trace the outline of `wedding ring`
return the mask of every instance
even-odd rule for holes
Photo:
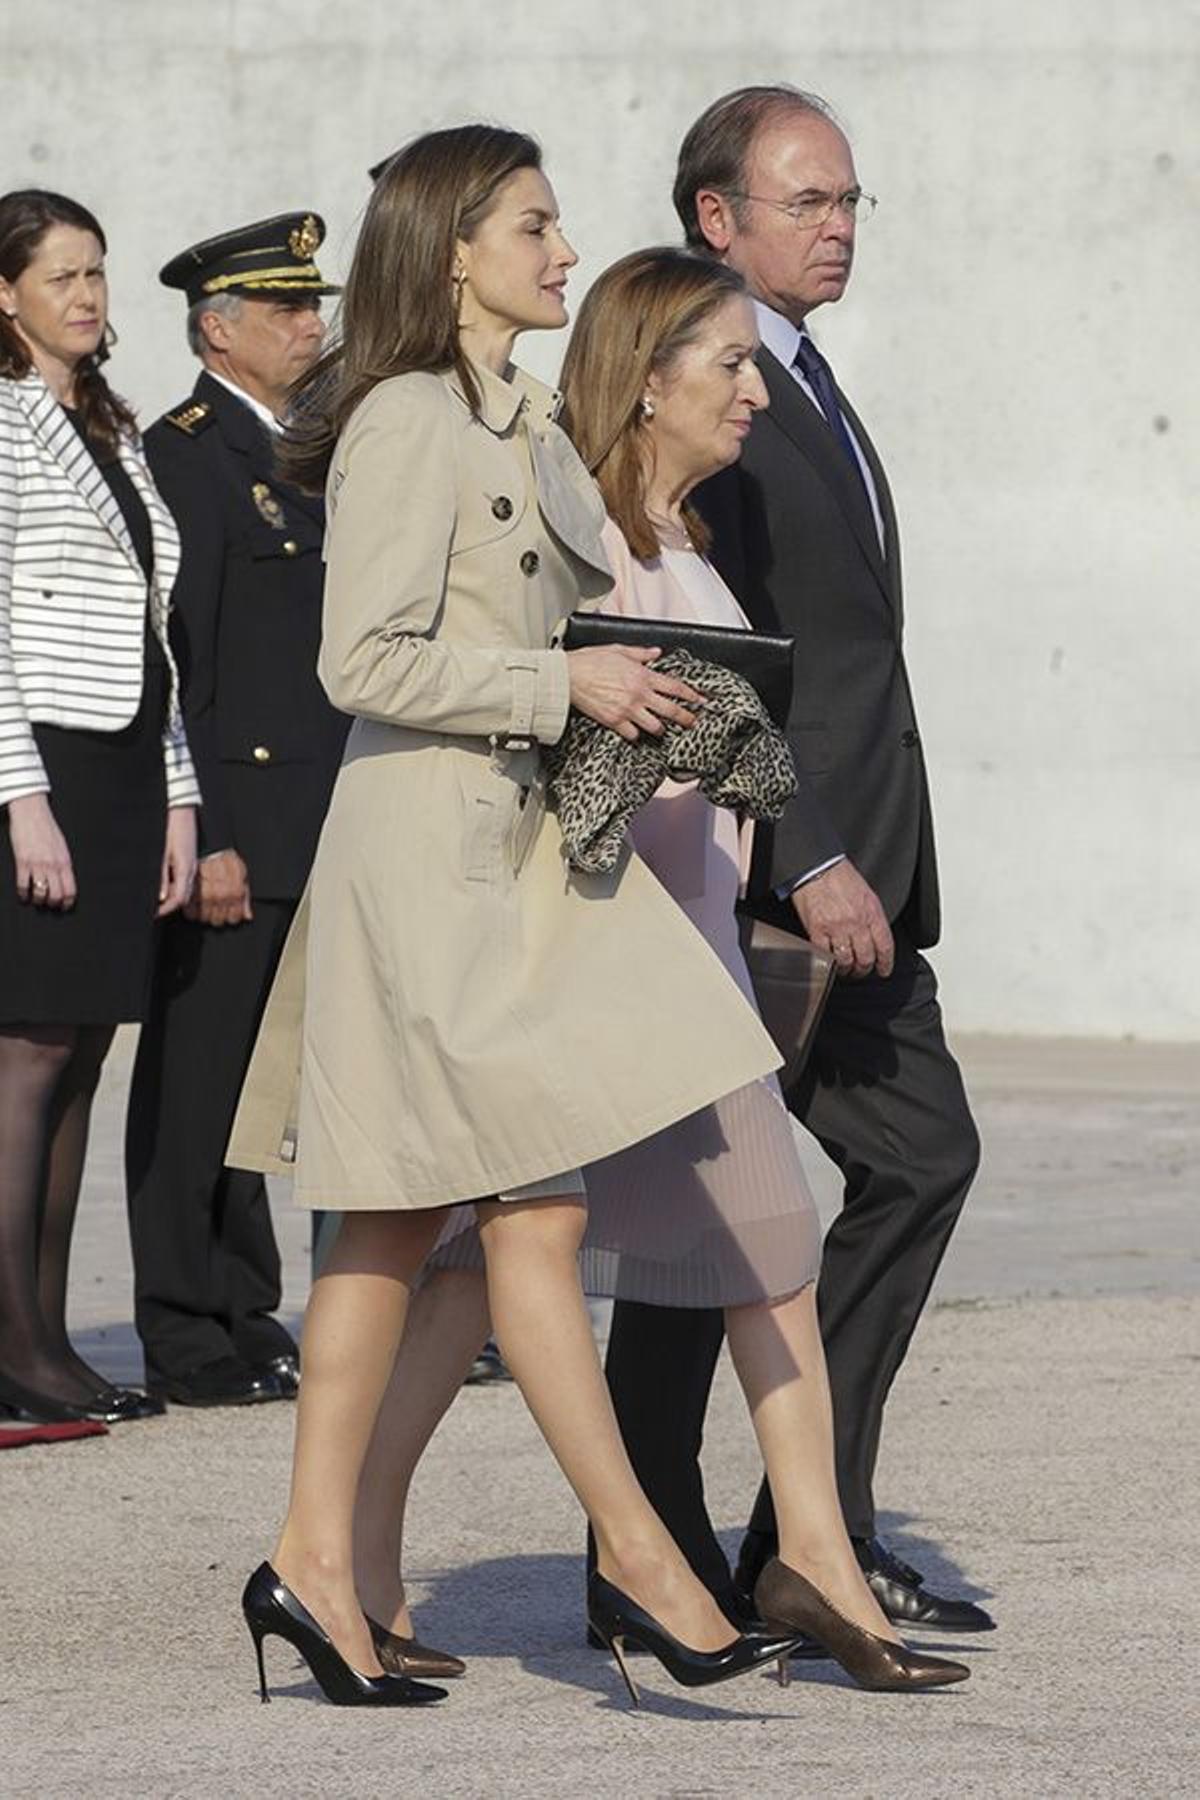
[[[49,883],[47,879],[38,877],[33,879],[32,884],[32,891],[36,894],[46,894],[49,890]]]
[[[851,946],[847,943],[839,943],[833,945],[833,950],[835,955],[842,955],[849,954],[851,950]]]

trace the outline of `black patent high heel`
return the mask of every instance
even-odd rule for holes
[[[697,1651],[674,1638],[652,1616],[595,1570],[588,1579],[588,1623],[613,1652],[634,1706],[640,1705],[640,1698],[624,1654],[627,1639],[656,1657],[668,1674],[682,1686],[697,1687],[710,1685],[747,1673],[770,1662],[783,1663],[799,1640],[799,1633],[786,1630],[775,1632],[764,1630],[736,1635],[729,1644],[715,1651]]]
[[[266,1561],[250,1576],[242,1595],[242,1609],[256,1650],[262,1703],[270,1702],[262,1643],[269,1634],[282,1637],[300,1653],[327,1699],[336,1705],[389,1707],[425,1704],[447,1698],[446,1689],[395,1675],[365,1676],[351,1668],[319,1624]]]

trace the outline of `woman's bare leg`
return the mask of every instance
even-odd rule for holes
[[[418,1461],[457,1394],[490,1328],[484,1271],[451,1269],[427,1271],[409,1306],[405,1331],[379,1414],[360,1482],[354,1528],[355,1583],[362,1608],[371,1618],[401,1636],[413,1635],[401,1573],[404,1519],[410,1483]]]
[[[623,1446],[602,1372],[580,1283],[576,1257],[586,1220],[586,1207],[574,1197],[534,1201],[480,1204],[477,1209],[486,1260],[490,1309],[496,1338],[534,1418],[593,1526],[599,1570],[644,1607],[668,1630],[691,1647],[707,1652],[731,1643],[735,1629],[692,1572],[640,1489]]]
[[[831,1400],[815,1302],[815,1283],[787,1299],[725,1309],[726,1327],[733,1362],[750,1409],[776,1511],[781,1561],[808,1577],[846,1617],[877,1635],[898,1642],[898,1634],[878,1605],[861,1572],[848,1537],[836,1484]]]
[[[408,1302],[422,1264],[439,1235],[446,1211],[346,1212],[322,1274],[314,1284],[306,1313],[302,1344],[303,1378],[298,1402],[291,1492],[287,1516],[272,1561],[276,1570],[320,1622],[351,1666],[365,1676],[382,1673],[355,1593],[352,1549],[355,1503],[363,1464],[403,1332]]]

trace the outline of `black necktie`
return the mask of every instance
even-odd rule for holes
[[[870,501],[859,459],[839,406],[834,378],[830,366],[807,334],[802,334],[794,358],[794,365],[806,379],[831,430],[835,439],[847,458]]]

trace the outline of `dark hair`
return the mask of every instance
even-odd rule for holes
[[[456,370],[473,411],[481,400],[460,340],[452,281],[456,242],[469,240],[492,209],[500,185],[521,169],[542,167],[540,146],[526,134],[474,123],[419,136],[387,161],[371,194],[332,334],[334,341],[294,387],[286,437],[278,459],[286,478],[305,488],[320,489],[338,436],[351,413],[377,383],[406,372]]]
[[[743,208],[739,195],[744,190],[747,158],[758,132],[777,119],[798,112],[813,114],[836,123],[831,107],[821,97],[786,84],[741,87],[717,99],[693,124],[681,143],[672,198],[689,246],[700,249],[708,248],[697,215],[696,193],[709,188],[729,197],[737,222],[741,224]]]
[[[641,403],[650,373],[667,374],[678,353],[696,338],[706,320],[729,299],[747,292],[741,275],[726,265],[684,249],[661,247],[634,252],[615,263],[595,280],[580,307],[559,380],[565,398],[561,422],[599,485],[609,513],[620,528],[634,555],[645,561],[658,555],[660,546],[645,507],[644,427]],[[693,544],[706,549],[710,536],[696,511],[685,503],[682,513]]]
[[[95,216],[81,204],[50,190],[16,190],[0,196],[0,276],[12,284],[25,272],[50,228],[62,224],[93,234],[106,253],[107,240]],[[75,370],[75,397],[83,429],[90,444],[105,455],[115,456],[122,437],[136,438],[136,418],[128,404],[111,390],[100,369],[109,352],[103,341],[96,351],[81,359]],[[0,313],[0,378],[21,379],[34,367],[33,355],[14,323]]]

